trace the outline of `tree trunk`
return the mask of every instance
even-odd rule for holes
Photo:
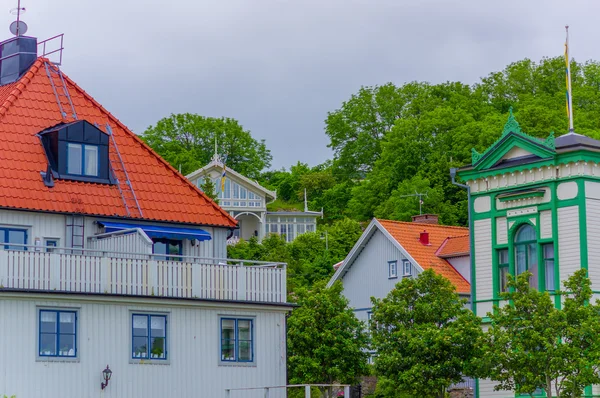
[[[551,398],[553,397],[552,386],[552,381],[548,375],[546,377],[546,385],[545,390],[547,398]]]

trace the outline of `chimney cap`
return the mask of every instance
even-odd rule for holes
[[[429,238],[429,232],[426,230],[422,231],[424,232],[420,232],[419,239],[420,243],[426,246],[430,246],[431,244]]]

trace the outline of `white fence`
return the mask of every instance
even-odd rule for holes
[[[180,256],[181,261],[166,261],[158,259],[152,255],[137,253],[101,253],[104,255],[89,255],[89,253],[99,254],[97,250],[91,251],[87,254],[72,254],[66,249],[56,249],[52,252],[41,251],[39,247],[24,247],[30,250],[6,250],[0,247],[0,287],[14,289],[85,293],[153,296],[278,303],[286,303],[286,264],[276,263],[262,263],[254,265],[244,265],[252,262],[241,260],[215,259],[204,259]],[[86,253],[86,249],[76,249],[76,253]]]

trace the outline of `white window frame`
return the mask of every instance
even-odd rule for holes
[[[402,261],[403,269],[403,277],[411,277],[412,275],[412,264],[409,259],[405,259]]]
[[[391,260],[393,261],[388,261],[388,279],[394,279],[398,277],[398,261],[396,260]]]

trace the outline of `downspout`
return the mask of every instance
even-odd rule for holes
[[[472,223],[471,198],[471,193],[470,186],[456,182],[457,168],[450,168],[450,172],[451,180],[452,184],[459,187],[467,190],[468,214],[468,223],[470,246],[470,264],[471,274],[470,278],[471,286],[471,308],[474,314],[475,312],[475,304],[474,300],[475,296],[473,280],[475,275],[474,274],[475,263],[474,262],[474,244],[470,244],[472,243],[474,238],[473,234],[474,234]],[[479,398],[478,381],[476,378],[475,383],[474,394],[474,398]]]

